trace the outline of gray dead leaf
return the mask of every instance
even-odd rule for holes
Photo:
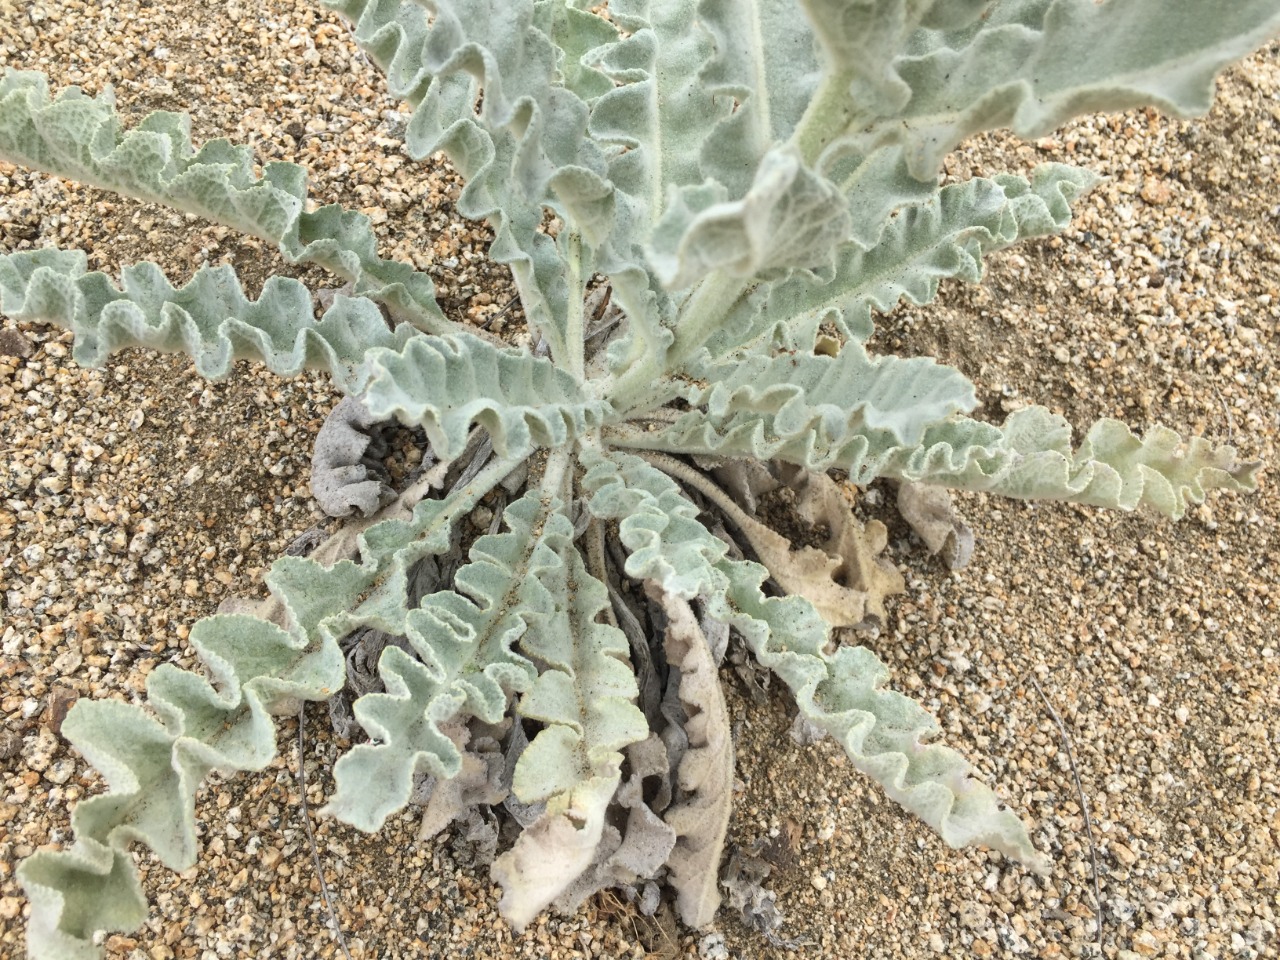
[[[758,461],[750,460],[731,460],[723,462],[712,471],[712,475],[718,484],[740,505],[751,515],[756,515],[759,498],[764,494],[777,489],[780,485],[766,465]]]
[[[332,517],[345,517],[357,509],[362,517],[369,517],[395,499],[395,493],[382,477],[377,458],[382,443],[378,436],[380,423],[357,397],[345,397],[331,412],[316,437],[312,458],[311,488],[313,495],[325,513]]]
[[[762,858],[750,854],[735,846],[731,851],[721,879],[721,885],[726,889],[728,904],[740,913],[745,923],[753,929],[766,935],[772,935],[781,925],[784,919],[776,906],[776,893],[764,888],[762,883],[771,873],[771,865]]]
[[[479,737],[472,741],[470,729],[466,725],[455,723],[441,724],[440,729],[457,745],[462,754],[461,769],[457,776],[444,780],[435,780],[431,785],[418,836],[422,842],[435,836],[455,820],[468,820],[477,805],[497,805],[506,800],[508,790],[502,784],[505,759],[497,742],[490,737]],[[497,835],[494,831],[495,852]]]
[[[645,801],[645,780],[655,776],[662,779],[668,799],[671,791],[666,781],[667,759],[661,740],[652,734],[644,741],[630,745],[627,750],[630,774],[617,790],[613,815],[616,821],[625,810],[626,820],[621,830],[607,824],[592,864],[555,902],[556,908],[567,913],[575,912],[586,898],[605,888],[621,888],[628,900],[640,899],[644,884],[659,876],[676,841],[675,831],[653,810],[665,805],[661,797],[651,805]]]
[[[970,560],[974,549],[974,535],[972,530],[956,512],[948,489],[936,485],[913,482],[903,482],[898,485],[897,502],[899,512],[925,544],[930,555],[940,555],[950,571],[964,568]]]
[[[829,735],[826,731],[816,725],[802,713],[797,713],[789,732],[790,736],[794,742],[801,746],[807,746],[825,739]]]
[[[712,923],[721,899],[716,880],[726,835],[732,799],[734,763],[732,737],[722,690],[708,643],[688,602],[663,594],[656,583],[646,582],[646,592],[661,604],[667,619],[664,643],[668,664],[680,671],[679,695],[688,719],[685,725],[689,746],[678,766],[676,801],[663,817],[678,836],[669,858],[670,883],[677,893],[676,906],[685,924],[697,928]]]

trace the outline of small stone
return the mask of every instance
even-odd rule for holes
[[[38,735],[34,740],[25,757],[27,766],[33,771],[41,774],[48,769],[59,749],[60,745],[58,738],[47,726],[42,726]]]
[[[69,757],[65,757],[53,762],[45,772],[45,778],[51,782],[58,785],[64,784],[74,775],[76,767],[75,760]]]
[[[1116,859],[1118,861],[1126,867],[1131,866],[1137,861],[1137,857],[1132,850],[1122,843],[1114,841],[1109,844],[1109,850]]]
[[[1133,946],[1134,950],[1139,956],[1148,957],[1156,956],[1160,951],[1160,944],[1156,937],[1148,931],[1143,930],[1137,933],[1133,939]]]
[[[42,719],[53,733],[60,736],[62,725],[68,711],[78,698],[77,692],[73,689],[62,686],[55,686],[50,692],[47,704]],[[67,667],[59,672],[68,673],[73,672],[83,659],[73,651],[66,651],[59,659],[58,667]],[[67,658],[64,662],[63,657]]]
[[[9,920],[17,919],[21,911],[21,900],[16,897],[2,897],[0,900],[0,919]]]
[[[0,331],[0,355],[17,357],[24,359],[29,358],[35,353],[35,348],[28,338],[16,330],[5,329]]]

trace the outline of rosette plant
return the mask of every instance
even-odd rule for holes
[[[806,723],[841,742],[853,764],[951,844],[985,844],[1036,870],[1047,869],[1023,822],[943,744],[927,711],[882,686],[888,671],[848,628],[876,623],[903,580],[883,555],[885,527],[856,521],[848,495],[880,477],[897,483],[902,514],[956,564],[970,546],[945,497],[948,488],[1180,515],[1210,489],[1251,490],[1256,469],[1228,447],[1100,420],[1072,447],[1070,424],[1042,407],[1020,409],[999,425],[974,418],[974,384],[933,359],[871,355],[873,311],[932,299],[942,278],[979,279],[986,253],[1063,228],[1091,173],[1051,163],[1031,174],[939,184],[940,162],[964,137],[996,127],[1039,138],[1075,115],[1152,105],[1181,117],[1207,110],[1215,74],[1280,28],[1277,0],[609,0],[327,0],[412,112],[403,139],[417,160],[443,150],[467,182],[456,209],[492,228],[491,258],[511,268],[528,328],[510,343],[444,315],[425,273],[379,257],[368,219],[333,205],[309,210],[305,171],[285,162],[257,168],[249,150],[219,139],[194,148],[185,116],[159,112],[124,130],[109,94],[51,93],[41,74],[8,71],[0,83],[0,158],[176,208],[274,242],[293,263],[322,265],[347,282],[319,316],[303,283],[276,276],[250,301],[230,266],[203,268],[179,288],[148,262],[108,279],[73,249],[0,255],[0,306],[9,318],[48,321],[75,331],[75,359],[90,365],[133,345],[189,353],[202,376],[224,377],[235,358],[254,358],[281,375],[324,368],[346,394],[316,441],[314,493],[330,514],[353,517],[311,553],[280,558],[266,577],[272,600],[242,604],[196,624],[189,637],[208,675],[162,665],[147,678],[148,703],[77,702],[62,729],[110,786],[74,809],[74,845],[28,857],[18,872],[32,903],[28,949],[37,958],[95,956],[95,933],[137,927],[147,912],[129,848],[137,840],[177,871],[197,860],[193,796],[210,770],[261,770],[277,752],[272,715],[327,700],[336,723],[365,735],[337,764],[328,814],[370,832],[414,799],[435,831],[479,804],[499,810],[519,834],[492,864],[504,915],[519,929],[549,905],[568,910],[602,887],[622,887],[650,910],[668,886],[686,924],[711,922],[732,791],[733,743],[716,667],[731,638],[785,683]],[[398,423],[426,447],[422,469],[397,490],[379,470],[385,434]],[[767,524],[759,498],[782,489],[812,536],[797,544]],[[482,510],[494,519],[478,539],[460,521]]]

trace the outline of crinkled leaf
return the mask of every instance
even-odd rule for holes
[[[797,490],[797,512],[809,524],[826,528],[828,536],[820,546],[798,546],[762,522],[740,513],[731,517],[773,579],[786,593],[806,598],[832,627],[859,626],[872,617],[882,623],[886,620],[884,597],[905,590],[904,579],[891,562],[880,556],[887,545],[887,530],[878,520],[863,524],[856,519],[838,484],[824,473],[802,474],[791,483]]]
[[[723,184],[731,197],[743,197],[752,182],[761,160],[772,147],[789,139],[821,77],[813,34],[807,22],[790,4],[759,0],[701,0],[698,6],[699,20],[714,39],[714,52],[701,73],[712,94],[737,105],[731,114],[723,119],[701,148],[701,166],[704,174]]]
[[[519,757],[512,790],[522,803],[546,801],[545,813],[522,833],[511,850],[493,863],[493,876],[504,888],[500,911],[519,930],[566,890],[591,866],[603,834],[605,813],[621,781],[622,749],[648,737],[648,724],[635,703],[639,689],[628,659],[628,640],[617,627],[596,621],[609,602],[606,586],[589,574],[572,542],[572,526],[566,522],[548,534],[561,562],[542,577],[557,602],[539,616],[537,627],[521,639],[521,651],[545,668],[519,702],[519,716],[546,724]]]
[[[847,237],[850,227],[849,215],[834,185],[803,165],[793,149],[773,149],[763,157],[754,181],[742,199],[729,199],[727,192],[714,183],[672,191],[662,218],[655,226],[647,254],[657,276],[668,288],[681,290],[717,270],[736,277],[750,278],[796,267],[816,268],[830,263],[832,250]]]
[[[708,611],[737,629],[762,665],[776,673],[791,689],[802,715],[841,742],[855,767],[876,779],[892,799],[920,817],[950,845],[985,844],[1041,871],[1048,866],[1035,850],[1023,822],[1000,802],[991,790],[971,776],[971,766],[956,751],[927,741],[938,729],[934,718],[907,697],[879,688],[889,671],[865,648],[838,647],[833,655],[828,653],[829,629],[813,606],[799,597],[774,598],[763,595],[759,584],[768,573],[759,565],[725,559],[718,564],[730,584],[725,596],[710,598]]]
[[[100,366],[110,354],[135,345],[190,355],[201,375],[214,379],[227,376],[235,359],[258,359],[276,374],[295,375],[305,368],[327,369],[345,391],[362,391],[369,376],[366,354],[373,347],[400,349],[417,334],[409,325],[390,331],[376,305],[368,299],[337,297],[320,319],[316,321],[309,291],[297,280],[275,277],[268,279],[257,301],[248,300],[231,266],[203,267],[182,287],[174,288],[156,265],[146,262],[123,269],[119,287],[101,272],[88,272],[85,253],[51,248],[0,256],[0,309],[16,320],[44,320],[71,330],[76,338],[72,356],[86,366]]]
[[[454,589],[428,595],[407,617],[404,630],[417,658],[394,646],[385,647],[378,667],[388,692],[367,694],[354,703],[355,717],[377,742],[355,746],[335,767],[337,790],[325,811],[365,831],[377,830],[388,816],[409,803],[414,773],[422,767],[442,780],[460,774],[462,754],[441,726],[472,715],[493,724],[505,716],[509,693],[529,688],[537,675],[532,663],[514,648],[531,623],[551,616],[560,600],[554,574],[562,563],[554,548],[555,537],[572,528],[556,501],[531,491],[505,510],[508,532],[480,537],[470,551],[471,562],[457,572]]]
[[[139,707],[114,701],[80,701],[68,712],[62,732],[106,778],[110,791],[78,803],[71,818],[77,842],[67,851],[37,853],[22,863],[17,875],[32,897],[33,913],[27,941],[33,956],[91,956],[95,931],[137,925],[145,916],[145,906],[127,848],[132,841],[144,841],[171,870],[189,868],[196,855],[194,794],[209,770],[261,770],[275,755],[274,727],[267,712],[283,698],[322,700],[341,686],[345,674],[342,654],[332,637],[315,642],[250,616],[224,615],[200,621],[191,632],[190,644],[208,665],[218,685],[166,664],[157,668],[147,680],[149,703],[162,718],[158,722]]]
[[[618,521],[621,540],[629,551],[625,572],[634,579],[656,581],[666,593],[688,600],[720,587],[714,564],[727,553],[727,545],[712,534],[698,520],[698,510],[672,479],[640,458],[619,451],[584,449],[580,458],[588,470],[581,483],[590,496],[586,508],[598,519]]]
[[[484,426],[500,456],[521,456],[536,447],[557,447],[609,420],[613,411],[607,401],[591,399],[572,375],[525,351],[498,348],[469,334],[446,338],[419,336],[408,342],[402,351],[380,350],[369,352],[370,379],[363,399],[374,417],[424,426],[436,455],[446,460],[462,451],[473,422]]]
[[[812,350],[820,326],[827,322],[843,335],[866,341],[873,332],[873,310],[888,312],[903,298],[917,306],[933,301],[942,279],[957,278],[973,283],[981,281],[984,256],[1024,239],[1062,231],[1071,219],[1070,201],[1091,186],[1097,177],[1087,170],[1056,164],[1038,166],[1029,181],[1019,177],[978,178],[943,188],[932,202],[905,207],[889,224],[869,251],[851,242],[837,251],[835,271],[828,276],[799,273],[761,287],[728,317],[725,331],[708,345],[714,357],[724,354],[738,341],[769,339],[788,349]]]
[[[308,213],[306,170],[292,163],[270,162],[257,175],[251,150],[218,138],[195,150],[190,141],[190,118],[182,114],[155,111],[129,132],[123,132],[111,92],[92,99],[73,86],[52,100],[44,74],[7,69],[0,81],[0,158],[198,215],[276,243],[287,258],[296,263],[315,262],[353,282],[353,293],[385,304],[398,316],[429,332],[443,333],[455,328],[439,310],[430,278],[406,264],[378,258],[370,219],[332,204]]]
[[[960,419],[933,427],[918,448],[896,452],[884,475],[961,489],[983,490],[1018,498],[1059,500],[1129,510],[1146,505],[1173,519],[1180,519],[1189,503],[1202,503],[1209,489],[1255,490],[1259,462],[1241,462],[1234,447],[1214,444],[1198,436],[1185,443],[1177,433],[1162,426],[1152,427],[1141,439],[1120,421],[1101,419],[1091,427],[1077,450],[1071,450],[1071,426],[1066,420],[1040,407],[1028,407],[1011,414],[1001,429]]]
[[[955,509],[949,491],[936,485],[904,481],[899,484],[896,501],[899,513],[923,541],[930,555],[941,554],[949,570],[960,570],[968,564],[974,550],[974,535],[972,530]]]
[[[496,232],[489,257],[513,269],[527,318],[550,341],[554,355],[561,358],[581,348],[570,343],[568,302],[583,292],[567,285],[564,259],[551,238],[541,231],[544,206],[574,219],[576,227],[587,237],[605,238],[613,231],[615,211],[603,152],[586,133],[588,106],[572,87],[563,85],[563,59],[540,25],[558,34],[575,29],[583,47],[575,49],[579,69],[593,39],[583,36],[582,13],[568,10],[560,19],[551,10],[536,11],[532,0],[435,0],[428,9],[410,0],[325,0],[325,5],[351,19],[358,44],[386,71],[391,93],[407,100],[414,112],[406,131],[406,147],[416,160],[443,149],[466,181],[457,210],[472,219],[488,219]],[[574,72],[577,81],[590,83],[591,73]],[[601,39],[613,31],[595,30],[590,36]]]
[[[845,144],[865,154],[885,143],[900,145],[915,177],[930,181],[944,157],[963,137],[1006,125],[1025,138],[1041,137],[1075,116],[1152,105],[1177,116],[1199,115],[1209,108],[1215,74],[1274,35],[1280,25],[1280,13],[1272,0],[1249,0],[1216,6],[1209,16],[1202,0],[1138,0],[1098,3],[1093,0],[1010,0],[991,6],[966,0],[953,20],[930,19],[936,3],[901,0],[803,0],[825,53],[827,68],[847,81],[848,137]]]

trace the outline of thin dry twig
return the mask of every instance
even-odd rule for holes
[[[316,871],[328,912],[330,923],[339,947],[346,960],[352,960],[325,877],[310,818],[306,789],[304,757],[305,743],[304,731],[305,715],[305,703],[298,713],[298,776],[301,799],[301,811]]]
[[[1080,801],[1090,851],[1091,865],[1091,876],[1095,900],[1096,927],[1097,943],[1101,956],[1105,956],[1103,945],[1103,908],[1100,891],[1097,849],[1088,804],[1079,775],[1071,740],[1062,720],[1033,674],[1029,673],[1028,678],[1040,696],[1045,706],[1058,729],[1066,750],[1074,782]]]

